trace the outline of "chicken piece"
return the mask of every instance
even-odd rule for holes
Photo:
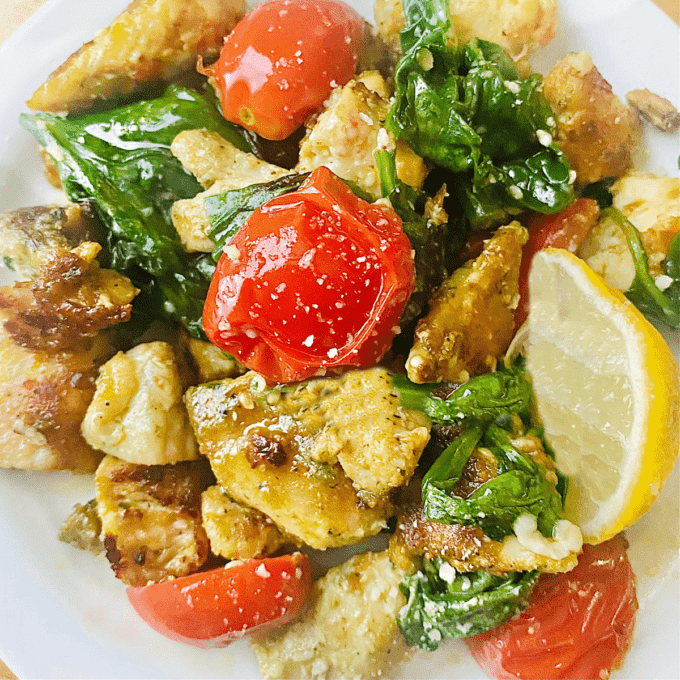
[[[518,59],[540,47],[545,45],[554,37],[557,11],[557,0],[514,0],[510,2],[503,0],[449,0],[449,7],[454,31],[458,44],[465,44],[475,37],[500,44],[514,59]],[[399,33],[405,26],[405,20],[401,0],[375,0],[374,13],[379,34],[397,55],[400,54]]]
[[[383,127],[390,105],[390,90],[379,72],[366,72],[343,87],[336,89],[324,105],[325,110],[309,124],[309,128],[300,146],[300,158],[295,171],[308,172],[325,165],[344,180],[352,181],[373,196],[380,196],[380,181],[373,154],[378,145],[378,132]],[[427,174],[427,168],[423,160],[418,156],[403,142],[398,142],[396,158],[398,177],[410,185],[421,187]]]
[[[185,575],[198,570],[208,557],[209,551],[208,539],[201,522],[200,499],[210,473],[204,463],[179,463],[175,465],[138,465],[122,461],[112,456],[106,456],[97,469],[95,479],[97,509],[102,523],[103,544],[116,576],[128,585],[139,586],[147,583]]]
[[[259,558],[269,556],[285,544],[296,543],[283,536],[270,518],[257,510],[245,506],[234,501],[218,485],[209,487],[202,495],[201,506],[203,526],[208,536],[212,552],[230,560]]]
[[[98,513],[96,500],[93,499],[84,504],[76,504],[61,526],[59,534],[59,540],[70,544],[80,549],[89,551],[96,555],[103,551],[101,534],[102,530],[101,520]]]
[[[229,392],[253,407],[242,414],[246,422],[256,424],[265,437],[278,442],[282,457],[301,456],[312,466],[339,466],[353,484],[362,501],[372,507],[384,502],[392,489],[407,484],[413,473],[423,449],[429,438],[430,419],[422,412],[403,409],[388,373],[383,368],[364,371],[351,371],[339,378],[308,381],[291,390],[276,390],[261,392],[260,375],[250,373],[228,385]],[[244,419],[231,427],[230,437],[244,437]]]
[[[251,372],[233,381],[216,382],[189,389],[185,399],[201,450],[210,460],[219,483],[237,502],[256,508],[272,518],[280,529],[318,549],[353,543],[379,532],[391,511],[388,494],[392,488],[406,484],[410,478],[429,436],[429,419],[422,413],[402,410],[388,374],[380,368],[349,373],[340,378],[308,381],[290,390],[267,390],[261,377]]]
[[[528,237],[527,230],[516,221],[496,231],[492,238],[488,239],[481,254],[455,271],[432,296],[428,313],[417,325],[414,343],[405,366],[410,380],[417,383],[448,381],[461,383],[478,374],[494,370],[497,360],[506,350],[514,334],[514,310],[518,301],[518,279],[522,247]]]
[[[90,447],[80,433],[81,422],[94,393],[97,367],[111,354],[111,347],[102,335],[91,339],[77,351],[47,352],[19,347],[0,325],[0,467],[39,470],[71,469],[86,472],[94,472],[103,455]]]
[[[629,91],[626,95],[627,102],[637,110],[641,117],[651,123],[658,129],[664,132],[672,132],[676,130],[680,127],[680,113],[674,105],[668,100],[654,93],[647,89],[638,89]]]
[[[31,279],[38,276],[42,254],[48,249],[57,249],[69,250],[85,241],[97,241],[100,228],[98,221],[90,211],[88,204],[69,203],[65,206],[50,205],[16,209],[0,213],[0,257],[4,258],[15,272],[24,279]]]
[[[641,126],[635,112],[619,100],[608,83],[594,65],[588,52],[568,54],[554,66],[544,80],[543,91],[555,115],[557,132],[556,142],[567,157],[576,174],[575,185],[579,188],[607,177],[619,177],[632,167],[634,154],[640,141]]]
[[[188,350],[196,366],[198,375],[198,382],[202,383],[227,378],[233,378],[243,374],[246,370],[240,362],[211,343],[193,338],[188,339]]]
[[[109,26],[99,31],[94,39],[68,58],[34,93],[27,103],[31,109],[54,112],[87,110],[99,99],[117,99],[130,94],[142,83],[159,80],[168,80],[181,73],[193,69],[198,55],[210,57],[219,53],[223,40],[246,11],[246,0],[135,0]]]
[[[650,273],[654,279],[663,285],[665,275],[662,269],[662,264],[668,253],[671,241],[680,229],[680,178],[658,177],[651,174],[633,172],[622,177],[610,188],[613,195],[613,205],[627,217],[640,233],[648,258]],[[623,232],[613,220],[604,218],[588,233],[580,246],[577,254],[611,286],[624,291],[629,289],[635,276],[634,263]]]
[[[96,390],[82,422],[82,434],[91,446],[128,462],[149,465],[157,465],[198,459],[199,453],[182,399],[187,382],[182,378],[177,357],[168,343],[158,341],[138,345],[127,352],[120,352],[102,366],[96,382]]]
[[[440,523],[431,520],[426,516],[422,504],[414,504],[406,508],[398,520],[397,529],[390,542],[390,555],[393,561],[406,570],[413,571],[414,556],[423,556],[429,559],[442,557],[459,572],[469,572],[482,569],[501,576],[513,571],[539,570],[543,572],[557,573],[571,570],[576,565],[582,542],[568,533],[565,537],[559,534],[552,540],[541,538],[548,543],[560,543],[569,551],[566,557],[559,559],[526,548],[536,536],[522,536],[521,540],[514,534],[507,535],[503,541],[491,540],[479,527]]]
[[[133,299],[139,292],[125,276],[113,270],[101,269],[95,259],[102,247],[97,243],[86,241],[70,250],[59,247],[40,250],[36,256],[40,264],[38,276],[33,282],[20,282],[0,289],[0,308],[6,313],[4,327],[18,345],[37,350],[58,351],[75,348],[102,330],[130,319]]]
[[[173,141],[170,149],[188,171],[195,175],[206,190],[193,198],[180,200],[174,203],[172,209],[172,221],[184,245],[189,252],[212,252],[214,245],[208,236],[212,228],[204,204],[204,197],[273,180],[290,173],[290,171],[260,160],[252,154],[241,151],[215,133],[202,130],[188,130],[180,133]]]
[[[308,608],[302,618],[251,641],[263,678],[304,679],[332,677],[353,678],[371,678],[383,676],[389,663],[394,665],[406,652],[406,647],[401,638],[396,622],[399,611],[407,602],[398,587],[405,572],[393,565],[386,552],[378,553],[363,553],[332,569],[313,585]]]

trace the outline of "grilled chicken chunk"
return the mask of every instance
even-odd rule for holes
[[[246,372],[245,367],[237,360],[211,343],[193,338],[188,338],[188,350],[196,367],[198,380],[199,383],[208,382],[225,378],[233,378]]]
[[[203,526],[208,536],[212,552],[230,560],[259,558],[271,555],[284,545],[297,543],[281,533],[271,519],[259,511],[237,503],[227,495],[221,487],[214,485],[203,492],[201,504]]]
[[[85,110],[93,106],[97,99],[119,98],[131,93],[142,83],[157,80],[168,80],[187,70],[193,69],[198,55],[209,56],[218,54],[224,38],[247,10],[245,0],[135,0],[110,25],[97,33],[96,37],[67,59],[34,93],[27,103],[31,109],[56,112]]]
[[[95,258],[101,249],[99,244],[87,241],[71,249],[52,247],[41,250],[35,255],[39,265],[38,276],[32,281],[20,282],[0,289],[0,307],[6,319],[4,325],[14,342],[22,346],[37,350],[59,351],[76,348],[102,330],[131,319],[132,301],[138,292],[127,277],[113,270],[101,269]]]
[[[181,366],[171,346],[161,341],[141,344],[124,353],[120,352],[103,365],[96,382],[96,390],[82,423],[82,434],[91,446],[128,462],[149,465],[157,465],[197,459],[200,454],[181,398],[189,380],[182,373]]]
[[[354,557],[329,571],[326,575],[314,583],[307,611],[300,620],[277,629],[261,638],[251,641],[263,678],[307,679],[331,677],[354,678],[372,678],[382,676],[389,662],[394,663],[405,650],[396,622],[399,610],[407,603],[399,588],[404,571],[392,564],[386,552],[378,553],[368,552]]]
[[[71,203],[65,206],[50,205],[16,209],[0,213],[0,257],[4,258],[18,275],[27,279],[35,278],[38,274],[41,262],[41,255],[47,249],[59,248],[69,250],[85,241],[96,241],[100,226],[86,204]]]
[[[313,380],[288,389],[268,391],[261,376],[251,372],[235,380],[217,382],[188,389],[185,400],[201,451],[209,458],[219,483],[234,500],[265,512],[282,530],[319,549],[353,543],[379,532],[391,511],[389,490],[408,483],[429,436],[429,419],[422,414],[401,409],[397,395],[391,391],[391,381],[385,370],[373,369],[348,373],[340,378]]]
[[[110,356],[112,349],[106,339],[100,335],[87,341],[75,351],[46,352],[17,345],[4,328],[0,325],[0,467],[40,470],[70,469],[93,472],[103,455],[89,446],[80,433],[80,425],[95,390],[95,379],[98,366]]]
[[[514,334],[514,312],[518,299],[518,279],[522,247],[528,237],[527,230],[516,221],[496,231],[492,238],[486,241],[481,255],[456,270],[431,297],[428,314],[417,324],[414,343],[409,355],[406,366],[410,380],[417,383],[447,381],[463,383],[475,375],[493,370],[497,360],[506,350]]]
[[[84,504],[76,504],[64,521],[60,528],[59,539],[80,549],[89,551],[95,554],[103,552],[102,536],[102,526],[97,507],[96,498]]]
[[[209,556],[208,538],[202,525],[200,507],[201,493],[207,486],[210,475],[205,462],[145,466],[129,463],[107,455],[97,469],[95,477],[97,510],[102,523],[102,537],[107,556],[117,577],[129,585],[144,585],[150,582],[181,576],[197,571]]]
[[[262,161],[252,154],[241,151],[215,133],[202,130],[190,130],[182,132],[175,137],[171,146],[172,152],[189,172],[195,175],[198,181],[207,189],[193,198],[176,201],[172,208],[172,221],[185,247],[191,252],[212,252],[214,245],[208,236],[212,227],[204,205],[204,198],[231,190],[269,181],[290,173],[290,171]]]
[[[390,105],[390,91],[385,81],[377,71],[364,73],[343,87],[336,89],[325,103],[325,111],[308,123],[308,130],[300,146],[300,158],[295,171],[308,172],[323,165],[327,167],[344,180],[352,181],[373,196],[381,196],[379,175],[373,155],[378,145],[378,133],[383,127]],[[427,169],[423,159],[418,156],[404,142],[397,142],[396,154],[397,172],[400,179],[413,186],[421,187],[427,174]]]
[[[632,167],[634,153],[640,140],[641,126],[636,114],[630,107],[622,103],[594,65],[588,52],[568,54],[554,66],[544,80],[543,91],[555,115],[557,130],[556,142],[565,154],[576,174],[576,187],[582,187],[608,177],[619,177]]]

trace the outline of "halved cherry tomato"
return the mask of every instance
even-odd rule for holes
[[[364,39],[367,24],[358,13],[337,0],[272,0],[256,8],[243,19],[227,37],[217,63],[202,72],[212,76],[220,97],[224,117],[270,140],[284,139],[294,132],[310,114],[319,109],[336,86],[345,84],[353,77]]]
[[[629,647],[638,606],[635,589],[636,581],[626,554],[627,542],[621,534],[599,545],[586,545],[575,569],[568,573],[542,575],[538,582],[529,607],[517,617],[494,629],[465,641],[476,661],[489,676],[498,680],[513,679],[556,679],[601,680],[608,677],[611,670],[620,665]]]
[[[311,588],[311,575],[307,557],[299,553],[272,558],[252,560],[163,582],[127,589],[128,598],[137,612],[154,630],[171,639],[202,648],[222,647],[248,633],[282,625],[295,617],[306,600]]]
[[[600,211],[596,201],[588,198],[580,198],[559,213],[551,215],[538,215],[528,224],[529,238],[523,249],[519,278],[519,290],[520,300],[515,313],[515,324],[518,329],[524,322],[528,314],[528,275],[532,259],[536,252],[548,247],[564,248],[572,252],[576,251],[586,235],[598,220]]]
[[[412,248],[398,215],[389,207],[373,205],[356,197],[345,183],[324,166],[315,170],[298,191],[270,200],[254,212],[225,249],[212,280],[203,313],[203,324],[209,340],[273,382],[291,382],[326,373],[327,369],[344,366],[368,367],[376,364],[390,346],[414,284],[414,264]]]

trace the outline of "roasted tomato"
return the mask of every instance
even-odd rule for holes
[[[515,324],[518,328],[525,321],[528,314],[528,277],[532,259],[536,252],[548,247],[562,248],[574,253],[589,231],[597,222],[600,212],[597,201],[587,198],[580,198],[559,213],[551,215],[538,215],[528,223],[529,239],[523,248],[519,279],[519,290],[520,300],[517,307],[515,317]]]
[[[611,670],[620,665],[630,645],[637,603],[634,576],[626,554],[627,543],[621,534],[599,545],[585,545],[577,566],[570,572],[559,574],[545,574],[540,577],[529,606],[524,612],[497,628],[465,640],[472,655],[489,677],[499,680],[573,679],[583,680],[608,678]]]
[[[364,40],[366,24],[361,16],[343,3],[335,0],[272,0],[258,7],[241,20],[225,40],[219,59],[213,66],[202,71],[211,77],[221,99],[223,114],[229,120],[270,140],[281,140],[293,133],[311,113],[318,110],[336,86],[345,84],[353,77]]]
[[[202,648],[222,647],[254,630],[261,631],[284,624],[297,616],[311,589],[311,575],[307,557],[299,553],[279,557],[233,563],[225,567],[148,585],[127,588],[128,598],[137,612],[154,630],[171,639]]]
[[[231,240],[217,266],[204,307],[203,324],[210,341],[271,381],[293,382],[343,366],[368,367],[376,364],[389,348],[414,284],[414,264],[411,243],[402,229],[401,219],[391,208],[369,204],[355,196],[347,186],[326,167],[316,169],[299,190],[271,200],[256,210]]]

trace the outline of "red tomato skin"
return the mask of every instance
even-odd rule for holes
[[[630,645],[637,608],[636,580],[626,554],[627,540],[621,534],[599,545],[585,545],[577,566],[570,572],[559,574],[544,574],[540,577],[529,606],[524,612],[497,628],[465,640],[475,660],[490,677],[499,680],[549,680],[553,679],[576,680],[600,680],[609,677],[609,672],[620,665]]]
[[[128,599],[141,618],[156,631],[170,639],[201,648],[223,647],[253,631],[261,632],[288,622],[298,614],[309,594],[311,587],[311,573],[307,557],[298,552],[290,555],[248,561],[167,581],[127,589]]]
[[[367,24],[358,13],[337,0],[272,0],[255,9],[244,18],[226,38],[219,59],[209,70],[220,96],[223,113],[226,119],[271,140],[283,140],[300,127],[310,114],[319,109],[336,86],[345,84],[353,77],[363,43]]]
[[[518,284],[520,298],[515,316],[515,325],[518,329],[528,317],[528,277],[532,259],[538,251],[549,247],[564,248],[574,254],[586,235],[598,220],[600,211],[596,200],[581,197],[559,213],[551,215],[536,215],[528,224],[529,238],[523,249]]]
[[[211,342],[238,358],[243,364],[273,382],[294,382],[349,366],[368,367],[375,365],[388,350],[413,287],[415,274],[412,248],[399,217],[390,207],[372,205],[356,197],[342,181],[324,166],[315,170],[298,191],[273,199],[257,210],[231,240],[217,266],[204,306],[203,325]]]

